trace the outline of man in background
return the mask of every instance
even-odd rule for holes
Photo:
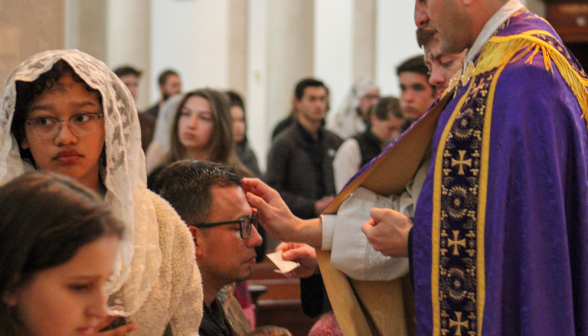
[[[436,90],[429,82],[429,70],[426,65],[422,55],[418,55],[407,60],[398,66],[397,73],[399,80],[401,92],[400,99],[400,103],[401,109],[407,121],[403,128],[405,131],[415,121],[418,119],[428,110],[438,97]]]
[[[159,88],[161,94],[161,98],[155,105],[148,109],[145,113],[149,114],[156,118],[158,116],[161,105],[170,97],[176,94],[181,93],[182,89],[181,79],[178,73],[171,69],[167,69],[160,74],[158,78],[158,82]]]
[[[302,80],[296,85],[294,95],[294,106],[297,116],[290,127],[277,136],[270,150],[266,178],[268,184],[277,190],[295,215],[303,219],[317,218],[334,198],[336,194],[333,166],[334,156],[342,141],[338,136],[324,128],[324,119],[326,114],[328,101],[328,91],[324,83],[312,78],[307,78]],[[301,299],[304,313],[312,317],[331,309],[322,286],[322,279],[318,276],[301,280]]]
[[[438,94],[441,95],[448,87],[450,81],[461,67],[467,50],[457,54],[446,54],[441,52],[439,40],[433,33],[423,28],[417,28],[417,40],[419,47],[423,48],[425,53],[424,61],[429,71],[429,83],[434,86]]]
[[[139,82],[142,72],[134,67],[126,65],[117,68],[113,71],[128,88],[135,102],[137,102]],[[141,129],[141,142],[143,151],[146,152],[147,149],[153,138],[156,120],[155,116],[145,113],[138,113],[139,121]]]

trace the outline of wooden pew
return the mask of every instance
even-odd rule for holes
[[[307,317],[302,310],[300,298],[300,290],[299,279],[289,279],[282,275],[273,271],[277,269],[273,263],[266,258],[264,261],[254,266],[254,273],[252,278],[248,282],[253,295],[256,307],[256,320],[257,326],[272,325],[280,326],[286,328],[291,332],[293,336],[306,336],[317,319]],[[262,286],[266,288],[266,292],[255,286]],[[256,299],[256,294],[260,295]]]

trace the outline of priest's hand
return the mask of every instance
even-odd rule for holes
[[[383,255],[396,258],[403,257],[408,257],[408,239],[409,233],[413,226],[411,219],[399,212],[388,209],[381,209],[375,208],[370,211],[371,220],[367,222],[362,226],[362,230],[366,236],[369,242],[375,250],[381,252]]]
[[[292,277],[299,278],[304,278],[312,276],[314,274],[319,272],[318,264],[315,249],[307,244],[283,242],[276,247],[276,251],[282,252],[282,260],[298,262],[300,266],[289,273]]]
[[[268,232],[281,241],[292,241],[292,236],[294,236],[295,227],[297,226],[299,219],[293,215],[277,191],[273,189],[259,179],[254,179],[244,178],[242,181],[242,187],[246,194],[249,204],[258,211],[258,217],[260,222]]]
[[[279,240],[283,241],[305,243],[316,247],[320,247],[322,243],[322,225],[320,219],[302,220],[293,215],[277,191],[273,189],[259,179],[253,178],[244,178],[242,181],[242,187],[246,194],[250,206],[257,209],[259,221],[269,233]]]

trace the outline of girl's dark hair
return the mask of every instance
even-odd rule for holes
[[[243,118],[245,125],[245,135],[243,140],[239,143],[237,144],[241,145],[246,144],[248,143],[247,134],[246,136],[247,130],[247,114],[245,108],[244,102],[242,98],[237,92],[233,91],[227,91],[225,92],[229,99],[229,109],[235,106],[239,107],[242,109],[243,113]]]
[[[380,120],[387,120],[393,117],[399,119],[405,119],[400,108],[400,103],[399,99],[391,96],[388,97],[384,97],[379,100],[377,104],[372,107],[371,114],[376,116]]]
[[[95,193],[70,178],[48,172],[35,172],[21,176],[0,188],[0,253],[0,294],[2,298],[0,305],[0,335],[16,335],[20,325],[12,307],[5,302],[5,297],[27,283],[37,272],[66,263],[85,245],[105,236],[115,236],[122,239],[123,231],[123,224],[113,216],[110,210]]]
[[[229,108],[234,107],[232,106],[237,106],[241,108],[245,115],[245,109],[244,102],[241,96],[237,92],[233,91],[227,91],[225,92],[229,99]]]
[[[65,60],[58,60],[50,70],[42,74],[35,80],[31,82],[20,81],[16,81],[16,98],[15,109],[13,119],[11,126],[11,131],[14,135],[20,148],[20,145],[25,137],[25,122],[28,116],[28,112],[30,105],[34,98],[46,90],[52,88],[58,80],[67,74],[71,75],[74,81],[85,84],[88,91],[97,93],[100,104],[102,105],[102,97],[99,91],[90,87],[74,70]],[[21,148],[20,151],[21,157],[34,162],[34,161],[29,149],[25,150]]]
[[[239,160],[236,154],[232,131],[232,119],[230,115],[229,106],[230,103],[227,95],[222,92],[206,88],[196,90],[186,94],[179,105],[174,117],[170,134],[170,156],[166,163],[170,163],[185,159],[185,148],[179,139],[178,128],[179,121],[183,107],[189,98],[194,97],[201,97],[209,102],[211,109],[211,116],[213,124],[209,146],[210,157],[207,159],[213,162],[231,166],[242,176],[254,176]]]

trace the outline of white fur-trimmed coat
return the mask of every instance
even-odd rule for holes
[[[127,319],[131,321],[137,323],[140,328],[131,335],[158,336],[163,335],[169,321],[173,336],[196,336],[203,316],[203,296],[201,276],[195,260],[195,249],[192,237],[186,225],[169,203],[153,192],[149,191],[155,210],[159,227],[160,244],[162,259],[159,276],[148,297],[137,313]]]

